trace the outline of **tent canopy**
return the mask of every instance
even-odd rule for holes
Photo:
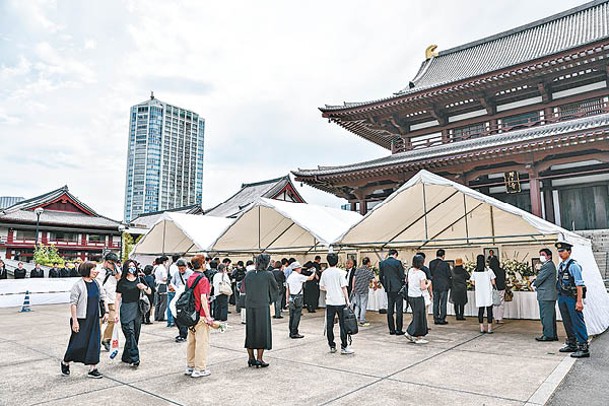
[[[173,254],[182,255],[208,251],[215,239],[231,225],[234,220],[220,217],[166,212],[150,230],[135,246],[131,255],[168,255]]]
[[[360,222],[349,229],[338,242],[342,245],[376,248],[395,247],[431,248],[437,247],[496,244],[525,243],[537,243],[559,239],[580,245],[590,245],[589,240],[535,216],[525,211],[427,171],[422,170],[380,204],[372,209]]]
[[[350,227],[361,220],[362,216],[354,212],[302,203],[285,202],[265,198],[261,198],[237,218],[233,224],[228,227],[211,247],[213,251],[246,253],[259,252],[308,252],[320,247],[327,247],[331,245]]]

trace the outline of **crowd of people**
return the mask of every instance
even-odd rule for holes
[[[78,267],[83,263],[80,259],[73,262],[65,262],[63,267],[57,262],[48,270],[48,278],[58,278],[79,277]],[[13,271],[13,275],[14,279],[39,278],[45,278],[45,272],[39,263],[35,263],[34,267],[30,270],[26,269],[23,262],[19,261],[16,268]],[[4,261],[0,259],[0,279],[8,279],[8,271]]]
[[[100,265],[87,261],[77,266],[80,278],[73,286],[70,297],[70,319],[71,337],[60,368],[64,375],[70,375],[70,363],[79,362],[89,366],[88,377],[102,378],[98,368],[101,350],[110,351],[112,337],[119,325],[125,339],[120,360],[134,369],[140,366],[139,341],[142,324],[152,324],[152,319],[178,329],[175,342],[187,342],[185,374],[195,378],[207,376],[211,373],[207,367],[210,329],[218,327],[228,320],[229,304],[234,304],[245,327],[245,347],[248,351],[248,367],[263,368],[270,366],[263,357],[265,351],[272,348],[272,318],[283,318],[282,313],[287,310],[289,315],[288,334],[293,339],[304,338],[299,329],[303,308],[312,313],[318,310],[320,291],[325,291],[325,333],[331,354],[338,351],[334,333],[335,323],[340,329],[340,354],[354,354],[345,321],[351,308],[360,327],[370,326],[366,318],[369,285],[375,278],[369,257],[363,257],[358,268],[353,259],[348,259],[345,270],[338,266],[339,256],[330,252],[326,258],[328,268],[322,269],[320,256],[302,266],[294,257],[273,261],[268,254],[260,254],[252,261],[233,263],[228,257],[223,260],[199,255],[187,260],[174,255],[171,260],[164,255],[156,259],[153,264],[143,266],[130,259],[121,264],[116,254],[108,252]],[[466,271],[462,258],[456,258],[452,268],[445,259],[445,250],[437,250],[435,259],[425,266],[425,253],[419,252],[413,257],[408,270],[398,258],[398,252],[391,248],[386,259],[379,263],[379,280],[387,295],[387,324],[390,335],[404,336],[409,343],[428,344],[428,308],[432,306],[433,324],[447,325],[447,305],[452,302],[456,321],[465,320],[465,306],[468,301],[468,282],[473,286],[475,305],[481,334],[493,334],[493,324],[503,324],[503,310],[506,285],[505,272],[495,256],[478,255],[473,273]],[[588,337],[582,311],[585,286],[579,264],[570,257],[571,245],[563,242],[555,244],[561,261],[557,269],[552,259],[552,251],[546,247],[539,251],[542,264],[539,274],[533,283],[536,288],[543,334],[536,341],[558,341],[555,306],[557,301],[567,336],[566,345],[559,350],[577,358],[589,357]],[[195,325],[184,325],[175,317],[177,300],[186,290],[193,291],[195,308],[199,316]],[[404,329],[403,313],[410,307],[412,315],[409,325]],[[0,260],[0,273],[5,265]]]

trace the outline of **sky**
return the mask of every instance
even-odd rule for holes
[[[405,87],[419,69],[427,45],[437,44],[440,51],[488,36],[581,5],[583,1],[463,0],[383,0],[233,1],[101,0],[0,0],[0,196],[19,196],[30,198],[68,184],[70,191],[100,214],[119,220],[123,218],[129,108],[149,98],[151,90],[159,100],[197,112],[206,119],[205,142],[203,208],[210,208],[234,194],[242,184],[283,176],[298,168],[315,168],[319,165],[342,165],[385,156],[390,152],[323,119],[317,107],[349,101],[363,101],[386,97]],[[307,202],[337,207],[345,201],[297,182],[297,187]]]

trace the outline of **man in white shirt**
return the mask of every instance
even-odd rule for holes
[[[327,254],[327,261],[330,267],[325,270],[322,274],[320,282],[320,289],[326,291],[326,333],[331,354],[336,352],[336,345],[334,339],[334,331],[333,333],[335,315],[338,314],[340,330],[341,344],[341,354],[353,354],[354,352],[347,343],[347,335],[344,323],[344,318],[343,311],[345,307],[350,305],[347,288],[346,272],[336,267],[338,260],[338,255],[333,253]]]
[[[169,287],[170,292],[174,292],[174,296],[177,294],[181,294],[185,289],[186,282],[193,273],[193,270],[188,269],[186,261],[182,259],[179,259],[171,266],[176,265],[176,271],[173,275],[170,282]],[[179,335],[175,337],[175,342],[185,342],[188,334],[188,327],[179,325],[176,318],[174,321],[179,331]],[[168,311],[171,315],[171,310],[168,305]],[[171,300],[168,302],[171,303]]]
[[[156,266],[154,271],[156,287],[156,296],[157,294],[155,310],[155,321],[164,321],[167,307],[167,294],[168,272],[166,267],[169,257],[163,256],[156,259]]]
[[[167,327],[171,327],[171,326],[175,325],[173,315],[170,310],[169,305],[175,296],[176,293],[174,288],[170,282],[175,274],[178,272],[178,267],[177,262],[181,257],[177,255],[172,255],[172,264],[169,266],[167,280],[168,284],[167,301],[167,309],[166,313],[167,319]]]
[[[104,257],[104,262],[99,266],[100,272],[98,277],[106,294],[106,299],[109,311],[107,325],[103,333],[101,342],[106,351],[110,351],[110,347],[115,321],[116,313],[115,302],[117,281],[120,279],[121,275],[120,268],[116,265],[120,262],[118,257],[115,253],[109,252]]]
[[[315,277],[315,273],[309,276],[301,275],[302,267],[298,260],[289,265],[291,272],[286,281],[286,300],[289,304],[289,320],[290,338],[295,339],[303,338],[303,335],[299,334],[298,329],[303,307],[303,286],[304,282],[311,280]]]

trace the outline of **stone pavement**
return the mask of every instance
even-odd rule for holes
[[[587,406],[604,406],[609,405],[609,390],[607,386],[609,374],[609,334],[604,333],[593,341],[591,348],[591,358],[581,362],[576,362],[571,370],[554,393],[548,402],[549,405],[558,406],[566,406],[584,404]]]
[[[508,321],[491,335],[479,335],[477,321],[471,317],[465,322],[457,322],[451,317],[447,326],[432,326],[427,345],[410,344],[405,338],[388,335],[384,315],[369,313],[372,325],[353,337],[354,355],[330,354],[323,332],[323,309],[313,314],[304,313],[300,331],[306,338],[295,340],[288,338],[287,319],[273,320],[273,350],[266,352],[265,360],[272,365],[265,369],[248,368],[244,342],[244,330],[233,310],[226,333],[212,333],[209,361],[211,376],[195,380],[182,374],[185,364],[185,344],[173,342],[177,329],[165,327],[165,323],[143,326],[140,344],[142,365],[135,371],[117,360],[108,360],[108,353],[102,352],[100,371],[106,376],[100,380],[86,379],[86,366],[72,363],[72,376],[61,376],[59,362],[65,351],[69,336],[68,305],[36,306],[31,313],[18,313],[16,308],[0,309],[0,405],[168,405],[236,404],[240,405],[279,404],[322,405],[373,404],[462,405],[531,405],[544,404],[573,363],[558,352],[561,343],[537,343],[532,339],[541,330],[537,321]]]

